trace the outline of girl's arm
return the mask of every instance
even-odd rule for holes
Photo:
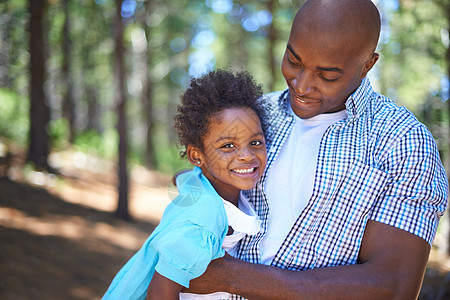
[[[155,271],[155,272],[149,285],[146,299],[157,300],[161,299],[166,300],[179,300],[179,293],[181,292],[182,286],[171,280],[161,275]]]

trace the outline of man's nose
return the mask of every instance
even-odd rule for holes
[[[293,80],[292,85],[294,88],[296,93],[300,95],[311,92],[313,89],[313,75],[310,71],[303,69],[299,70]]]

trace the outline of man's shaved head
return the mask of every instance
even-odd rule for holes
[[[359,49],[373,53],[377,45],[380,32],[380,17],[377,7],[369,0],[308,0],[299,10],[294,20],[291,34],[295,34],[296,30],[309,31],[314,34],[325,43],[329,47],[338,47],[338,44],[352,43],[354,50]]]

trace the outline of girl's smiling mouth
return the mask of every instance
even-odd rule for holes
[[[241,175],[252,174],[256,172],[258,168],[259,167],[252,167],[250,168],[239,168],[231,169],[231,172]]]

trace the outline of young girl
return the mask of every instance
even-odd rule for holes
[[[177,175],[176,182],[179,194],[166,208],[160,223],[141,248],[121,269],[112,282],[103,299],[157,299],[229,299],[230,295],[222,292],[206,295],[180,293],[183,287],[188,287],[191,280],[203,274],[211,260],[224,256],[224,250],[235,257],[238,243],[246,234],[253,235],[260,230],[260,222],[252,206],[239,191],[253,188],[264,171],[267,158],[264,135],[265,125],[265,110],[260,101],[262,94],[261,86],[255,84],[251,76],[245,72],[235,74],[222,70],[217,70],[197,79],[192,80],[189,87],[182,97],[182,103],[175,118],[179,141],[186,149],[180,154],[185,157],[195,166],[193,170]]]

